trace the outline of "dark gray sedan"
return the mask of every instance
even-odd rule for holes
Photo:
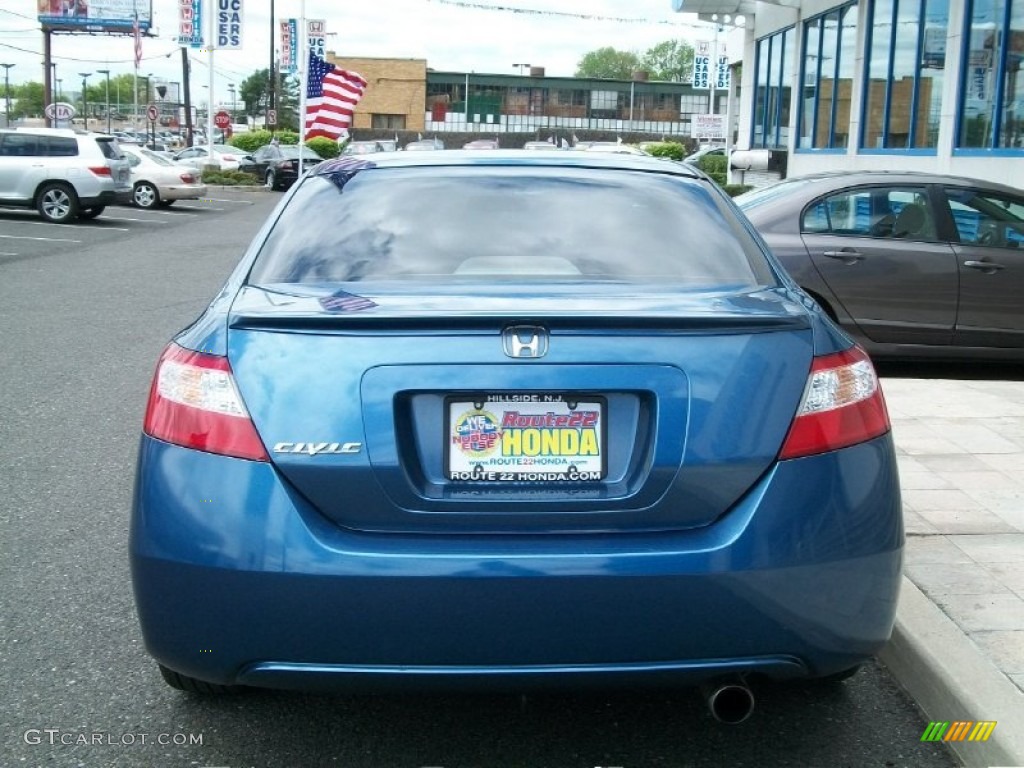
[[[1024,192],[1010,187],[956,177],[922,173],[848,172],[794,178],[737,197],[738,204],[792,276],[823,308],[877,358],[970,358],[1000,360],[1024,358]]]

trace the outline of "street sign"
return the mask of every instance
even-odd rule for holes
[[[58,120],[63,121],[70,120],[76,113],[75,109],[71,104],[60,102],[48,104],[45,108],[44,113],[49,120]]]
[[[272,109],[267,111],[266,120],[268,125],[277,125],[277,111]]]
[[[159,116],[159,110],[157,104],[152,103],[147,106],[147,110],[146,112],[148,120],[154,122],[158,120]]]
[[[214,117],[214,125],[222,130],[229,128],[231,124],[231,117],[229,113],[225,111],[218,111]]]

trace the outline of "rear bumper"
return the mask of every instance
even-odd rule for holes
[[[80,198],[79,203],[81,208],[89,208],[99,206],[104,206],[127,203],[131,202],[132,196],[131,187],[125,191],[119,190],[105,190],[100,192],[94,196]]]
[[[162,187],[159,191],[162,199],[168,200],[197,199],[207,194],[207,186],[204,184],[192,184],[190,185],[175,185]]]
[[[852,666],[876,653],[890,636],[896,608],[903,540],[898,480],[889,436],[856,447],[776,465],[736,507],[712,525],[695,531],[620,535],[484,536],[370,535],[345,531],[321,517],[267,465],[202,454],[143,437],[132,522],[131,558],[138,611],[147,647],[160,664],[210,682],[289,687],[387,688],[414,685],[496,687],[598,683],[692,683],[727,673],[760,672],[776,678],[829,674]]]

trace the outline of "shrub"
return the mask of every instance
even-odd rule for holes
[[[253,174],[237,171],[221,171],[204,171],[202,174],[203,183],[228,186],[255,185],[260,185],[262,182]]]
[[[723,190],[731,197],[735,197],[753,189],[754,186],[742,184],[723,184]]]
[[[228,143],[238,148],[250,153],[263,146],[270,143],[272,135],[269,131],[263,130],[237,134],[231,137]]]
[[[719,174],[725,176],[727,169],[727,158],[723,155],[706,155],[699,159],[699,165],[702,170],[712,176]]]
[[[325,137],[319,136],[311,139],[306,142],[306,146],[314,151],[323,158],[327,159],[337,157],[340,151],[339,144],[335,141]]]
[[[298,133],[287,131],[280,131],[276,135],[281,145],[298,145],[299,137]]]
[[[680,142],[661,142],[647,147],[646,151],[653,156],[668,158],[673,160],[680,161],[685,157],[685,148]]]

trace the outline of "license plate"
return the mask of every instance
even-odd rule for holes
[[[445,476],[452,481],[501,483],[514,482],[543,483],[589,482],[602,480],[606,473],[606,400],[599,395],[532,393],[493,393],[449,396],[445,401]]]

